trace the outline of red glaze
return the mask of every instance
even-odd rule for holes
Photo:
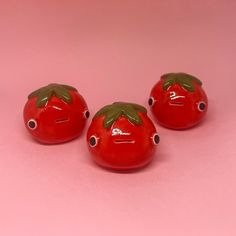
[[[77,92],[74,88],[73,90],[67,90],[68,94],[67,94],[70,98],[69,102],[57,97],[53,92],[47,102],[40,107],[37,106],[37,96],[31,96],[25,105],[24,110],[24,119],[25,125],[27,129],[34,138],[40,142],[47,144],[53,144],[65,142],[73,139],[79,136],[83,130],[85,126],[86,121],[89,115],[88,109],[85,101],[81,95]],[[61,86],[56,84],[53,84],[43,88],[51,86]],[[31,121],[35,122],[37,123],[28,123]],[[36,124],[35,128],[33,126]]]
[[[156,130],[152,122],[149,118],[145,112],[138,111],[137,114],[139,116],[141,123],[139,124],[132,123],[127,117],[122,114],[117,117],[110,127],[104,127],[105,118],[104,114],[95,116],[88,130],[87,137],[88,148],[92,155],[95,162],[103,167],[118,171],[124,171],[131,170],[142,167],[146,165],[152,160],[156,145],[159,141],[159,137],[156,133]],[[115,104],[127,104],[125,103],[114,103],[111,107]]]
[[[174,74],[169,74],[162,76],[161,80],[154,86],[151,92],[149,100],[149,104],[154,115],[159,123],[163,126],[173,129],[186,129],[196,125],[203,119],[207,111],[208,107],[208,100],[206,95],[204,91],[201,86],[201,81],[193,79],[192,80],[192,76],[182,73],[178,73]],[[179,78],[180,82],[173,80],[169,83],[166,79],[167,75],[172,75],[171,79],[176,78],[173,76],[177,76]],[[192,87],[187,87],[190,85]],[[184,83],[187,82],[187,84]]]

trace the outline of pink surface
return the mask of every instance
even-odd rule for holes
[[[231,236],[236,235],[236,153],[235,144],[236,134],[235,81],[236,4],[234,0],[223,1],[209,0],[189,1],[185,0],[137,1],[111,1],[107,0],[97,1],[48,0],[38,1],[2,1],[0,3],[0,105],[1,109],[0,164],[0,235],[48,236],[139,235],[224,235]],[[172,131],[156,125],[162,139],[153,164],[139,172],[131,174],[119,174],[106,171],[93,164],[86,147],[85,132],[79,139],[62,145],[46,146],[34,142],[25,130],[22,119],[22,111],[28,93],[37,88],[51,82],[66,83],[77,87],[87,101],[92,115],[102,106],[113,101],[128,101],[147,105],[147,100],[150,90],[161,74],[176,71],[188,72],[201,78],[209,98],[209,111],[206,121],[197,127],[186,131]]]

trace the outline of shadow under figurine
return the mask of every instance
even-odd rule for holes
[[[144,107],[137,104],[120,102],[118,102],[105,106],[96,113],[87,132],[87,141],[89,150],[95,162],[103,167],[117,171],[130,171],[145,166],[152,160],[154,152],[159,141],[159,137],[156,132],[155,126],[147,115],[147,111]]]
[[[42,143],[49,144],[54,144],[66,142],[71,140],[79,136],[82,132],[85,126],[87,118],[89,117],[89,112],[85,101],[75,88],[67,85],[55,84],[48,84],[50,85],[41,88],[33,92],[28,96],[28,100],[24,108],[24,119],[25,125],[30,134],[38,141]]]

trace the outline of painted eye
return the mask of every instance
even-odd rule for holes
[[[200,112],[204,112],[206,109],[206,103],[202,101],[198,103],[198,109]]]
[[[155,133],[152,138],[154,145],[157,145],[160,141],[159,135],[156,133]]]
[[[85,118],[88,119],[90,115],[90,112],[87,110],[83,113]]]
[[[92,147],[96,147],[98,143],[98,138],[97,137],[93,135],[93,137],[92,135],[89,139],[89,145]]]
[[[38,125],[37,126],[37,121],[33,119],[30,119],[27,123],[28,128],[32,130],[35,130],[36,129]]]
[[[152,107],[154,105],[155,101],[156,100],[152,97],[150,97],[148,101],[149,106]]]

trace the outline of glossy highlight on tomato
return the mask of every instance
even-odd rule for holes
[[[118,171],[123,171],[134,170],[148,164],[153,158],[156,147],[159,142],[159,138],[154,125],[147,115],[147,110],[143,107],[137,104],[120,102],[118,102],[108,105],[99,110],[94,117],[87,132],[87,142],[89,150],[95,162],[101,166],[110,169]]]
[[[205,116],[208,108],[208,101],[207,96],[202,87],[202,82],[197,78],[191,75],[184,73],[171,73],[162,75],[160,80],[156,83],[151,92],[148,103],[159,124],[165,127],[178,130],[191,128],[201,122]]]
[[[50,85],[41,88],[33,92],[28,96],[28,100],[25,105],[23,114],[24,118],[25,125],[30,134],[38,141],[42,143],[49,144],[54,144],[66,142],[71,140],[79,136],[82,132],[85,126],[87,118],[89,117],[89,113],[87,105],[84,99],[78,92],[75,88],[67,85],[55,84],[48,84]]]

